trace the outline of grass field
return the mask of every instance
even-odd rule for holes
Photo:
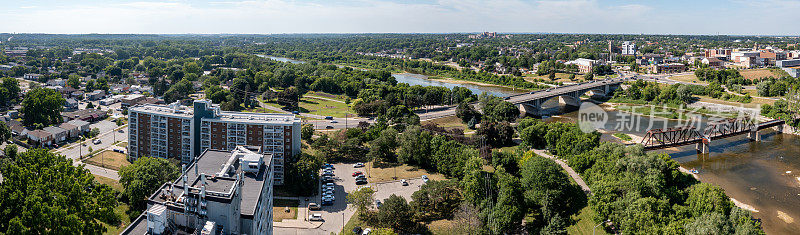
[[[130,209],[128,205],[124,203],[119,203],[115,209],[114,208],[114,212],[120,219],[120,223],[117,225],[113,225],[105,223],[101,223],[107,230],[102,234],[113,235],[120,234],[131,222],[129,215],[128,217],[128,212]]]
[[[455,128],[459,128],[465,130],[465,131],[469,130],[467,127],[467,125],[463,123],[461,119],[455,116],[451,116],[447,117],[439,118],[420,122],[422,123],[421,124],[429,123],[434,123],[441,127],[449,129]]]
[[[295,200],[283,199],[275,199],[273,202],[273,222],[280,222],[284,219],[296,219],[298,210],[299,201]],[[286,207],[289,207],[289,212],[285,211]]]
[[[582,209],[580,211],[577,215],[573,215],[572,219],[577,222],[567,228],[567,233],[571,235],[579,235],[602,234],[607,234],[603,229],[599,227],[596,229],[593,227],[597,225],[592,218],[596,214],[588,205]]]
[[[105,184],[110,186],[110,187],[119,191],[123,191],[123,187],[122,186],[118,181],[105,177],[97,175],[94,175],[95,179],[95,181],[101,184]]]
[[[759,106],[760,105],[766,104],[770,104],[770,105],[774,103],[774,100],[756,97],[752,97],[752,102],[750,103],[743,103],[727,101],[716,99],[706,96],[696,96],[699,97],[699,101],[711,103],[722,104],[736,106],[740,106],[748,108],[755,108]]]
[[[303,97],[300,102],[301,112],[325,116],[341,117],[341,118],[345,117],[345,114],[349,114],[351,118],[352,117],[356,116],[354,111],[345,103],[322,99],[311,97]]]
[[[682,75],[669,77],[668,79],[677,81],[699,85],[707,85],[708,83],[704,81],[700,81],[694,74],[689,74],[691,75]]]
[[[433,174],[427,172],[426,170],[407,165],[406,164],[398,166],[390,167],[377,167],[372,163],[366,165],[368,169],[362,169],[363,172],[368,174],[370,183],[382,182],[395,180],[394,178],[396,175],[397,179],[404,179],[421,177],[422,175],[426,175],[432,180],[445,180],[446,178],[442,175],[437,173]]]
[[[741,70],[740,73],[744,78],[752,80],[754,79],[758,79],[770,77],[774,77],[776,78],[780,76],[780,75],[773,72],[768,69],[756,69],[752,70]]]
[[[128,144],[128,142],[121,142],[117,144],[117,146],[125,148],[127,148]]]
[[[628,135],[624,133],[618,132],[612,134],[613,136],[625,141],[629,141],[633,139]]]
[[[125,154],[120,153],[109,150],[104,151],[99,153],[84,161],[85,163],[94,165],[115,170],[119,170],[121,167],[126,166],[131,164],[127,159]]]

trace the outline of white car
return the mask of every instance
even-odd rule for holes
[[[355,168],[359,168],[364,167],[364,163],[359,162],[359,163],[354,164],[353,167]]]
[[[94,139],[92,143],[96,145],[101,143],[101,140],[99,139]]]
[[[323,221],[321,213],[315,213],[310,215],[309,216],[309,221]]]
[[[401,181],[401,185],[404,186],[408,186],[409,185],[407,181],[404,179],[402,180]]]
[[[427,183],[429,181],[429,177],[428,179],[427,175],[422,175],[422,177],[421,177],[424,183]]]
[[[366,235],[370,234],[372,230],[370,229],[372,228],[367,228],[363,230],[362,235]]]

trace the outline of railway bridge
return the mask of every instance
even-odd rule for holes
[[[704,154],[710,152],[709,145],[711,141],[728,137],[746,134],[748,138],[754,141],[760,141],[760,131],[769,128],[775,128],[779,132],[783,132],[784,120],[773,120],[765,122],[757,123],[744,119],[727,119],[722,121],[712,122],[708,124],[702,133],[696,128],[691,126],[686,126],[674,128],[660,129],[649,130],[642,139],[641,143],[646,151],[695,144],[698,151]]]

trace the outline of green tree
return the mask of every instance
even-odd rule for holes
[[[370,142],[370,149],[367,155],[369,159],[374,159],[378,161],[385,162],[397,162],[397,157],[394,150],[398,147],[397,140],[398,132],[394,128],[390,127],[381,132],[379,137]]]
[[[319,178],[318,170],[320,169],[324,161],[322,158],[302,152],[294,161],[288,161],[286,165],[285,172],[286,183],[283,185],[291,191],[301,195],[308,195],[306,196],[314,195],[318,186]]]
[[[0,143],[5,142],[11,138],[12,136],[11,130],[8,126],[6,122],[0,121]]]
[[[308,141],[310,141],[315,131],[314,128],[313,124],[303,124],[301,128],[301,139]]]
[[[106,230],[100,222],[117,223],[118,219],[113,210],[117,204],[114,192],[109,186],[96,183],[92,174],[82,167],[75,167],[71,160],[43,149],[31,149],[26,152],[20,153],[0,170],[3,174],[3,182],[0,186],[0,221],[0,233],[15,234],[102,234]]]
[[[38,88],[28,92],[22,103],[23,122],[27,127],[38,123],[43,126],[48,126],[59,123],[63,121],[61,114],[65,100],[61,95],[62,94],[52,89]]]
[[[431,153],[431,140],[433,137],[429,132],[424,130],[419,126],[414,125],[407,128],[402,134],[398,135],[398,143],[399,147],[398,154],[398,159],[400,163],[412,164],[420,166],[426,169],[431,169],[434,165],[428,160]]]
[[[396,231],[405,232],[410,232],[414,228],[413,211],[405,199],[392,193],[392,195],[384,201],[376,215],[376,219],[381,226],[391,228]]]
[[[150,157],[141,157],[130,165],[124,167],[119,171],[120,179],[119,181],[124,188],[123,193],[134,208],[143,209],[145,205],[146,199],[164,183],[170,180],[176,179],[180,173],[179,168],[165,159]]]
[[[348,203],[354,205],[358,212],[360,216],[368,210],[373,204],[375,199],[374,198],[374,190],[368,187],[365,187],[348,194],[347,193],[346,198]]]
[[[76,75],[69,75],[69,76],[67,80],[67,85],[71,87],[76,89],[80,89],[80,83],[81,85],[80,76]]]
[[[412,200],[410,204],[414,210],[417,218],[423,218],[429,220],[435,220],[439,219],[450,218],[461,203],[461,196],[458,181],[454,180],[438,181],[432,180],[421,186],[419,191],[414,192],[412,195]]]

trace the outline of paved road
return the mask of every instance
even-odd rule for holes
[[[533,151],[537,154],[539,155],[553,160],[561,166],[569,175],[581,188],[587,195],[591,195],[591,190],[582,178],[570,167],[564,162],[562,160],[558,159],[553,156],[548,154],[543,150],[538,150],[534,149]]]
[[[124,125],[122,128],[122,132],[109,130],[98,135],[97,139],[101,140],[101,143],[96,145],[92,143],[92,139],[88,139],[84,142],[73,144],[69,146],[54,150],[54,152],[61,154],[72,160],[75,166],[84,164],[86,169],[89,169],[92,174],[110,178],[116,180],[120,180],[117,171],[96,166],[82,163],[79,158],[86,155],[91,152],[87,149],[90,147],[94,150],[105,149],[109,148],[116,141],[114,140],[124,142],[128,141],[127,129]]]

